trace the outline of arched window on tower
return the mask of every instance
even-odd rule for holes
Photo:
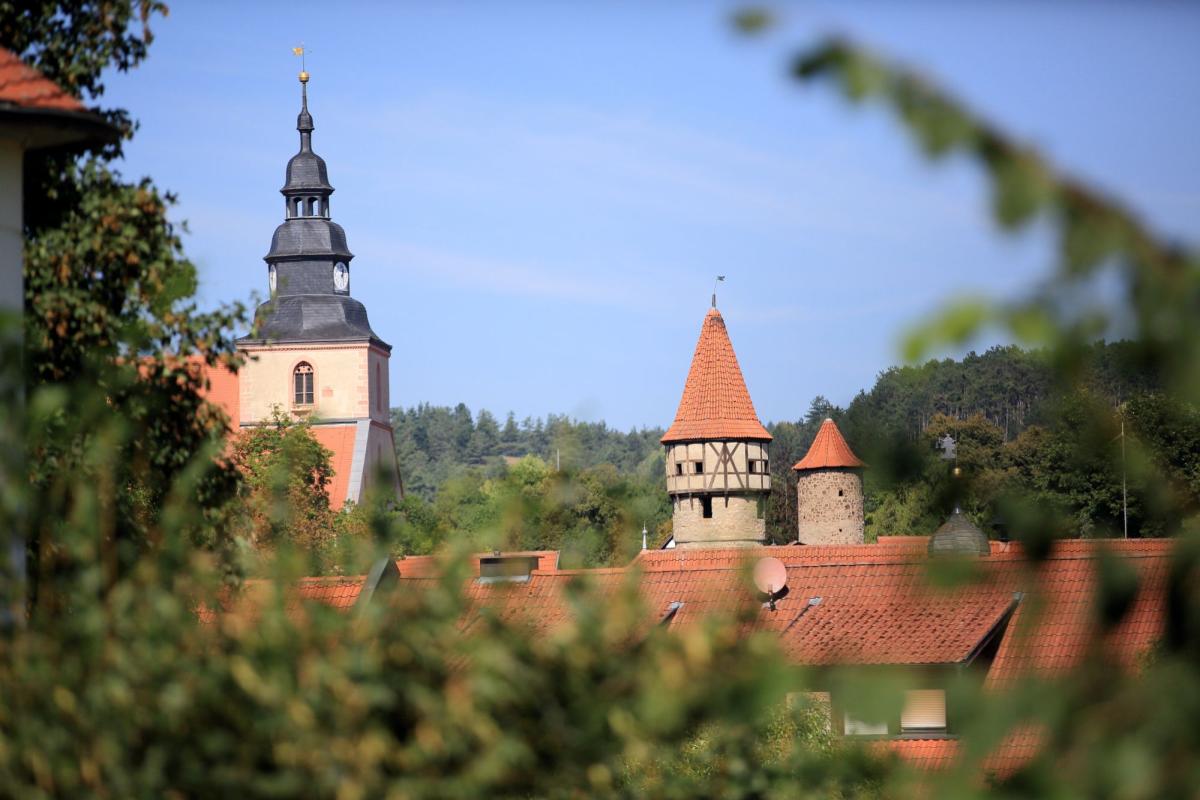
[[[317,216],[318,201],[317,198],[309,198],[309,216]]]
[[[303,200],[300,198],[296,198],[294,202],[294,210],[295,208],[294,216],[299,217],[303,215]]]
[[[315,400],[314,385],[314,370],[308,362],[302,362],[295,367],[293,374],[293,405],[298,406],[308,406],[313,405]]]
[[[383,412],[384,408],[384,403],[383,396],[384,388],[381,379],[381,366],[376,362],[375,377],[376,387],[376,396],[377,400],[376,407],[379,412]]]

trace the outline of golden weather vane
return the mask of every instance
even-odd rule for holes
[[[302,59],[302,67],[299,78],[302,83],[307,83],[309,76],[306,70],[306,49],[302,42],[301,45],[292,48],[293,55],[298,56]]]

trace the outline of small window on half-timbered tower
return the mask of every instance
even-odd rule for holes
[[[703,461],[693,461],[693,469],[695,474],[703,474]]]
[[[682,476],[684,473],[684,466],[682,462],[676,462],[675,466],[676,468],[676,475]]]
[[[713,514],[712,496],[701,496],[702,517],[707,519],[712,518]]]

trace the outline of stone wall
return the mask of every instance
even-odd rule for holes
[[[861,544],[864,540],[864,512],[862,478],[858,470],[832,468],[806,471],[799,474],[797,485],[798,533],[799,541],[804,544]]]
[[[677,548],[749,546],[761,544],[765,538],[765,519],[758,516],[760,497],[765,510],[765,495],[746,495],[711,495],[712,518],[703,517],[703,495],[681,495],[673,497],[673,532]]]

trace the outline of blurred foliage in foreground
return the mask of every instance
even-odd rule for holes
[[[38,581],[25,624],[0,640],[0,795],[15,797],[752,797],[912,796],[916,778],[932,796],[1187,798],[1200,784],[1200,541],[1181,537],[1171,571],[1167,626],[1161,645],[1136,676],[1113,671],[1098,651],[1077,671],[1052,681],[1030,680],[1003,692],[953,691],[963,713],[961,769],[923,778],[827,737],[803,703],[788,713],[785,693],[804,688],[807,676],[782,664],[770,639],[739,637],[735,620],[716,620],[670,635],[645,628],[631,593],[602,601],[578,586],[575,621],[540,633],[486,616],[465,637],[459,625],[459,571],[448,553],[446,577],[427,592],[405,592],[354,615],[288,604],[282,594],[252,615],[218,613],[202,625],[197,610],[218,608],[229,502],[243,488],[210,427],[192,379],[164,354],[186,348],[214,358],[227,349],[227,326],[197,327],[187,308],[191,273],[166,225],[152,191],[101,181],[97,188],[64,167],[66,193],[92,186],[51,221],[28,230],[30,283],[45,282],[64,302],[30,303],[27,413],[12,396],[3,402],[4,528],[13,530],[15,510],[30,509]],[[1128,277],[1129,295],[1119,300],[1140,358],[1174,400],[1196,404],[1200,274],[1193,257],[1160,244],[1124,212],[1068,181],[924,84],[839,42],[804,56],[797,71],[805,78],[832,77],[857,94],[892,102],[934,153],[957,147],[979,158],[995,180],[1000,219],[1011,225],[1041,214],[1063,234],[1063,270],[1047,291],[1070,294],[1078,278],[1102,262]],[[1001,310],[982,304],[958,308],[914,337],[916,345],[965,337],[986,322],[1004,322],[1045,348],[1068,382],[1089,338],[1103,326],[1039,292],[1026,304]],[[107,4],[80,9],[47,3],[21,21],[43,27],[20,48],[68,86],[87,85],[52,71],[55,64],[121,64],[130,48],[111,49],[107,36],[156,5]],[[1039,744],[1025,768],[987,781],[979,762],[1010,731],[1040,725]],[[1110,626],[1127,610],[1132,577],[1119,563],[1104,563],[1096,613]],[[1055,533],[1055,517],[1018,503],[1026,514],[1016,534],[1033,546]],[[280,588],[308,569],[281,545],[267,570]],[[363,512],[369,532],[347,564],[370,564],[382,516],[367,504]],[[30,486],[14,478],[11,455],[29,447],[35,472]],[[111,221],[144,208],[145,237]],[[103,31],[98,38],[64,36],[64,21],[79,17],[78,31]],[[0,31],[13,30],[13,5],[2,4]],[[140,263],[161,266],[157,281],[132,268]],[[106,213],[79,214],[91,202]]]

